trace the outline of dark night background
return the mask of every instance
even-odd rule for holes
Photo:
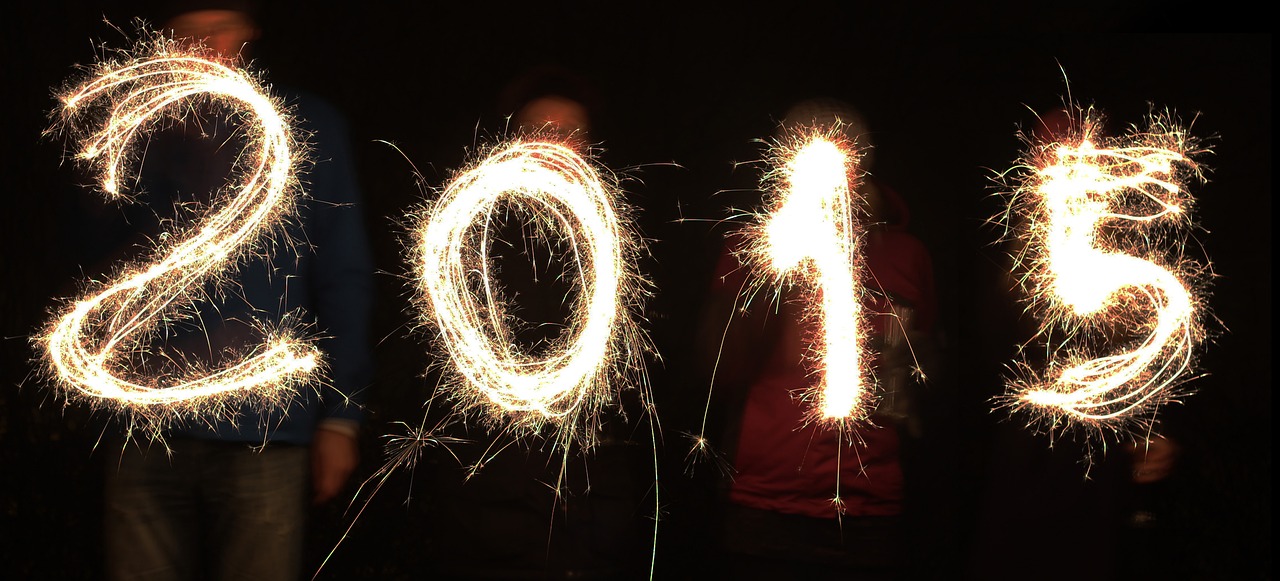
[[[1124,8],[1036,9],[1010,3],[1008,9],[934,11],[786,2],[768,9],[603,3],[587,8],[535,5],[514,9],[477,2],[338,5],[285,1],[268,3],[254,66],[270,81],[305,87],[328,98],[348,115],[380,273],[375,328],[378,368],[358,478],[368,477],[382,462],[381,438],[397,420],[416,421],[429,388],[424,340],[409,333],[399,219],[425,199],[413,168],[436,187],[503,126],[497,96],[524,68],[557,62],[585,74],[599,90],[604,105],[593,136],[604,148],[603,161],[621,174],[654,258],[645,265],[659,290],[651,308],[653,336],[666,363],[650,365],[664,438],[658,453],[665,512],[657,542],[658,578],[714,577],[715,564],[705,561],[707,500],[714,485],[706,472],[684,475],[682,430],[692,430],[707,392],[688,360],[690,331],[723,227],[713,225],[739,197],[716,192],[753,185],[759,171],[733,164],[759,158],[759,144],[791,101],[818,94],[845,98],[864,111],[877,143],[875,172],[905,196],[913,211],[912,231],[927,244],[935,260],[947,365],[936,386],[952,436],[930,443],[931,479],[921,489],[916,571],[938,578],[1116,578],[1134,571],[1180,578],[1267,579],[1271,578],[1271,34],[1190,33],[1219,26],[1257,28],[1221,6],[1139,2]],[[1171,413],[1170,433],[1184,445],[1175,476],[1144,491],[1125,486],[1111,453],[1085,479],[1080,447],[1067,440],[1056,446],[989,409],[1024,322],[1002,275],[1005,259],[984,219],[998,209],[992,177],[1019,155],[1018,131],[1069,91],[1074,99],[1104,110],[1114,131],[1142,121],[1150,104],[1176,110],[1211,146],[1209,183],[1192,186],[1203,231],[1196,234],[1215,267],[1209,304],[1224,325],[1205,350],[1198,392]],[[101,472],[114,451],[93,446],[112,419],[56,400],[28,376],[32,354],[27,338],[78,272],[61,254],[64,211],[84,176],[62,160],[61,144],[41,137],[54,90],[93,58],[95,43],[125,48],[137,10],[122,5],[54,0],[22,3],[5,14],[3,155],[6,186],[0,309],[0,575],[7,578],[100,578]],[[372,500],[320,577],[395,579],[431,576],[428,548],[445,532],[431,529],[420,484],[402,471]],[[336,506],[314,511],[312,567],[351,521]],[[1134,530],[1115,517],[1140,502],[1160,517],[1154,530]]]

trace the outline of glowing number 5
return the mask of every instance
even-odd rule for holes
[[[1121,330],[1136,329],[1147,331],[1128,352],[1092,359],[1077,348],[1054,362],[1052,376],[1043,383],[1019,382],[1012,384],[1020,404],[1038,407],[1057,417],[1118,427],[1118,422],[1135,419],[1132,414],[1166,401],[1169,390],[1191,366],[1193,345],[1197,337],[1196,302],[1184,281],[1172,271],[1181,264],[1157,265],[1156,253],[1130,241],[1125,248],[1122,238],[1101,229],[1108,220],[1118,228],[1127,223],[1142,225],[1159,221],[1186,219],[1183,204],[1188,200],[1177,180],[1181,167],[1196,168],[1185,155],[1188,141],[1183,132],[1157,120],[1149,130],[1135,134],[1132,143],[1100,148],[1092,141],[1093,123],[1086,118],[1084,136],[1073,145],[1055,144],[1044,149],[1049,160],[1038,169],[1027,189],[1032,206],[1023,209],[1032,225],[1033,244],[1043,244],[1045,254],[1031,259],[1036,286],[1048,289],[1050,304],[1044,329],[1066,322],[1068,338],[1090,319]],[[1156,311],[1155,321],[1150,321],[1150,310]],[[1145,253],[1149,258],[1139,258],[1132,253]]]
[[[84,140],[77,158],[102,164],[102,188],[107,195],[119,197],[126,155],[157,118],[193,96],[203,95],[244,108],[256,117],[257,123],[248,123],[251,146],[244,156],[248,169],[225,207],[209,215],[203,223],[172,235],[174,243],[156,250],[154,262],[130,268],[63,312],[40,339],[49,365],[61,387],[152,416],[163,409],[178,410],[172,404],[195,407],[205,402],[223,404],[236,397],[268,398],[289,380],[305,377],[317,368],[319,354],[314,348],[278,335],[239,361],[213,371],[190,371],[183,377],[131,379],[127,372],[132,363],[149,356],[147,344],[168,318],[183,316],[193,303],[192,293],[205,281],[226,274],[271,224],[293,209],[293,163],[290,128],[273,102],[241,73],[214,62],[192,56],[159,51],[153,57],[118,65],[106,65],[97,77],[63,97],[63,118],[68,125],[91,103],[99,102],[110,113],[99,129]]]
[[[858,291],[858,224],[850,186],[850,157],[844,148],[825,136],[815,135],[801,141],[792,154],[781,154],[781,198],[766,216],[760,243],[755,249],[756,261],[767,263],[779,277],[797,268],[820,289],[823,347],[815,350],[822,354],[823,376],[817,392],[821,417],[825,419],[862,419],[867,413],[867,397],[861,368],[860,337],[863,326]]]
[[[559,425],[593,411],[610,399],[611,364],[634,361],[641,354],[636,342],[640,336],[627,303],[634,303],[636,281],[631,249],[636,245],[618,217],[611,191],[594,168],[570,148],[555,143],[514,142],[503,147],[451,182],[417,228],[416,254],[423,320],[433,325],[460,381],[454,394],[460,401],[488,409],[493,416],[511,419],[513,429],[535,428],[548,420]],[[577,267],[579,285],[573,314],[555,352],[541,358],[522,352],[514,339],[500,293],[489,274],[489,217],[503,200],[522,206],[541,223],[555,228],[567,238],[570,255],[566,259]],[[561,438],[576,438],[571,429],[559,433]]]

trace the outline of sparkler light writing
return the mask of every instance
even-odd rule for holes
[[[794,273],[811,286],[816,299],[806,302],[821,305],[812,316],[821,316],[821,345],[810,348],[821,362],[822,375],[806,399],[815,400],[815,417],[826,420],[864,420],[872,408],[862,350],[864,322],[860,299],[860,283],[858,199],[850,184],[856,162],[852,147],[836,127],[800,130],[778,143],[770,153],[775,165],[764,181],[773,183],[776,195],[752,229],[752,243],[745,251],[744,261],[756,273],[773,273],[775,283]],[[758,288],[767,282],[767,276],[756,283]]]
[[[629,229],[613,184],[572,148],[556,142],[513,140],[455,178],[419,222],[414,239],[421,320],[435,328],[455,379],[445,392],[461,404],[462,411],[485,410],[489,419],[514,433],[535,433],[548,423],[556,428],[555,440],[563,446],[575,441],[591,447],[595,430],[589,424],[631,378],[644,376],[642,354],[648,350],[648,341],[638,325],[640,300],[646,295],[644,282],[635,269],[640,242]],[[567,238],[567,261],[576,267],[576,295],[568,298],[574,313],[555,343],[540,355],[523,348],[516,340],[507,301],[490,271],[490,248],[494,231],[492,218],[505,204],[531,217],[530,226],[542,236],[557,234]]]
[[[1123,139],[1109,139],[1100,133],[1101,122],[1091,109],[1073,114],[1067,133],[1033,143],[1009,198],[1008,224],[1026,243],[1014,266],[1025,272],[1022,282],[1030,295],[1029,304],[1043,314],[1040,332],[1052,357],[1043,379],[1037,378],[1025,363],[1023,376],[1010,382],[1009,406],[1042,412],[1052,428],[1075,424],[1120,430],[1135,424],[1149,426],[1159,405],[1171,401],[1193,367],[1196,345],[1203,335],[1203,306],[1196,292],[1202,267],[1184,258],[1181,249],[1193,199],[1183,187],[1190,178],[1202,179],[1200,168],[1192,159],[1197,144],[1170,114],[1152,115],[1146,128],[1134,128]],[[1112,355],[1095,356],[1102,349],[1118,351]]]
[[[248,141],[227,191],[218,195],[200,223],[166,234],[147,260],[126,266],[67,307],[36,340],[56,384],[70,395],[81,395],[98,404],[110,404],[157,426],[176,418],[218,414],[247,401],[269,406],[280,403],[321,370],[320,352],[287,330],[269,330],[265,344],[250,347],[241,358],[214,370],[169,357],[157,343],[171,324],[190,319],[208,281],[224,283],[238,262],[254,254],[260,242],[292,212],[298,188],[295,173],[295,146],[288,118],[258,84],[244,72],[207,57],[206,49],[189,47],[158,35],[131,55],[97,64],[92,78],[61,96],[60,127],[80,133],[79,122],[87,118],[95,128],[85,132],[75,158],[100,167],[102,192],[111,198],[129,198],[121,184],[128,181],[129,166],[149,132],[167,122],[182,123],[194,108],[190,103],[207,101],[237,114]],[[139,362],[149,362],[144,372],[136,368]]]

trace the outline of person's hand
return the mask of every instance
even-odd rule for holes
[[[1181,450],[1180,446],[1172,440],[1159,436],[1154,436],[1145,442],[1141,442],[1131,445],[1130,451],[1133,457],[1133,481],[1138,484],[1147,484],[1157,482],[1169,476],[1174,468]]]
[[[311,447],[311,458],[313,489],[313,503],[318,504],[325,503],[337,496],[358,464],[359,454],[357,439],[343,432],[321,428],[315,431]]]

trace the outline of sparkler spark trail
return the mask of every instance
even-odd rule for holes
[[[731,382],[751,385],[741,421],[752,426],[737,437],[735,460],[742,472],[724,466],[706,438],[710,391],[701,430],[687,459],[712,458],[726,473],[734,472],[734,492],[747,505],[746,498],[798,498],[809,516],[830,515],[839,519],[849,511],[844,493],[864,490],[857,481],[882,472],[863,457],[860,449],[878,445],[865,436],[883,433],[872,418],[877,397],[870,364],[876,359],[866,342],[874,331],[871,315],[886,306],[886,323],[900,325],[887,302],[875,301],[863,281],[875,283],[866,260],[864,220],[870,216],[870,204],[858,178],[862,155],[841,119],[813,121],[811,125],[789,124],[769,145],[762,184],[763,208],[746,214],[751,220],[737,232],[741,240],[731,245],[732,256],[722,257],[720,289],[739,286],[733,297],[733,313],[725,324],[711,380],[714,387],[726,346],[735,361],[750,366],[743,358],[764,356],[768,362],[753,374],[735,376],[735,369],[726,369]],[[736,316],[751,314],[751,303],[765,291],[772,293],[771,315],[781,315],[777,333],[729,333]],[[779,451],[801,450],[791,478],[776,470],[787,461]],[[822,500],[813,485],[829,483],[832,495]],[[759,353],[759,338],[766,334],[767,352]],[[716,292],[715,302],[726,301],[730,293]]]
[[[245,73],[211,59],[205,49],[188,47],[156,35],[132,54],[96,64],[93,78],[62,95],[59,127],[84,135],[75,159],[100,167],[102,192],[111,198],[128,199],[121,185],[128,180],[129,165],[148,133],[165,122],[180,122],[191,113],[191,101],[206,100],[242,115],[247,144],[228,192],[215,198],[221,206],[208,209],[201,223],[160,237],[173,241],[156,247],[148,260],[121,268],[118,273],[64,309],[36,341],[55,384],[67,393],[100,405],[112,405],[157,430],[170,420],[220,414],[247,400],[268,406],[285,401],[301,383],[312,380],[321,369],[320,353],[312,345],[296,340],[288,330],[267,332],[267,341],[223,368],[207,369],[174,360],[156,345],[166,329],[180,321],[191,320],[206,281],[224,282],[238,262],[254,254],[258,244],[292,212],[297,191],[294,140],[288,118],[258,84]],[[76,126],[87,118],[96,128],[84,132]]]
[[[848,140],[840,134],[839,127],[799,131],[776,144],[771,154],[774,169],[764,179],[775,184],[775,195],[750,231],[751,241],[742,259],[756,273],[772,273],[774,278],[760,277],[752,293],[769,283],[780,284],[789,276],[799,276],[815,300],[806,300],[806,304],[815,305],[805,316],[821,317],[820,344],[809,349],[820,362],[821,376],[804,399],[815,402],[814,419],[842,422],[864,420],[874,407],[863,354],[865,320],[860,301],[861,264],[858,258],[861,230],[856,212],[860,201],[850,184],[856,160]]]
[[[640,301],[646,294],[645,283],[635,269],[641,242],[628,227],[613,185],[594,166],[568,146],[558,143],[517,139],[499,147],[473,167],[457,175],[419,221],[414,238],[419,303],[423,322],[435,328],[454,379],[442,387],[458,403],[463,414],[482,410],[482,416],[514,434],[533,434],[548,425],[555,427],[554,441],[565,447],[574,442],[592,447],[598,412],[635,378],[645,383],[642,355],[651,349],[638,324]],[[567,261],[576,266],[577,294],[569,298],[574,314],[543,357],[518,345],[505,299],[490,272],[490,246],[493,241],[492,216],[505,204],[529,215],[540,235],[549,236],[554,232],[567,240]]]
[[[1026,242],[1025,250],[1015,258],[1015,268],[1023,271],[1030,307],[1043,312],[1040,333],[1051,356],[1044,378],[1036,378],[1024,362],[1022,376],[1009,382],[1008,406],[1042,413],[1051,429],[1074,424],[1121,431],[1136,425],[1149,427],[1159,406],[1173,399],[1193,368],[1196,344],[1202,339],[1204,308],[1196,292],[1203,268],[1183,257],[1182,247],[1192,199],[1183,186],[1190,178],[1203,179],[1199,166],[1191,159],[1197,144],[1169,114],[1151,116],[1147,129],[1133,129],[1123,139],[1109,139],[1100,134],[1100,122],[1091,110],[1078,112],[1069,131],[1058,140],[1033,141],[1008,198],[1007,227]],[[1119,351],[1111,355],[1093,355],[1104,348]]]

